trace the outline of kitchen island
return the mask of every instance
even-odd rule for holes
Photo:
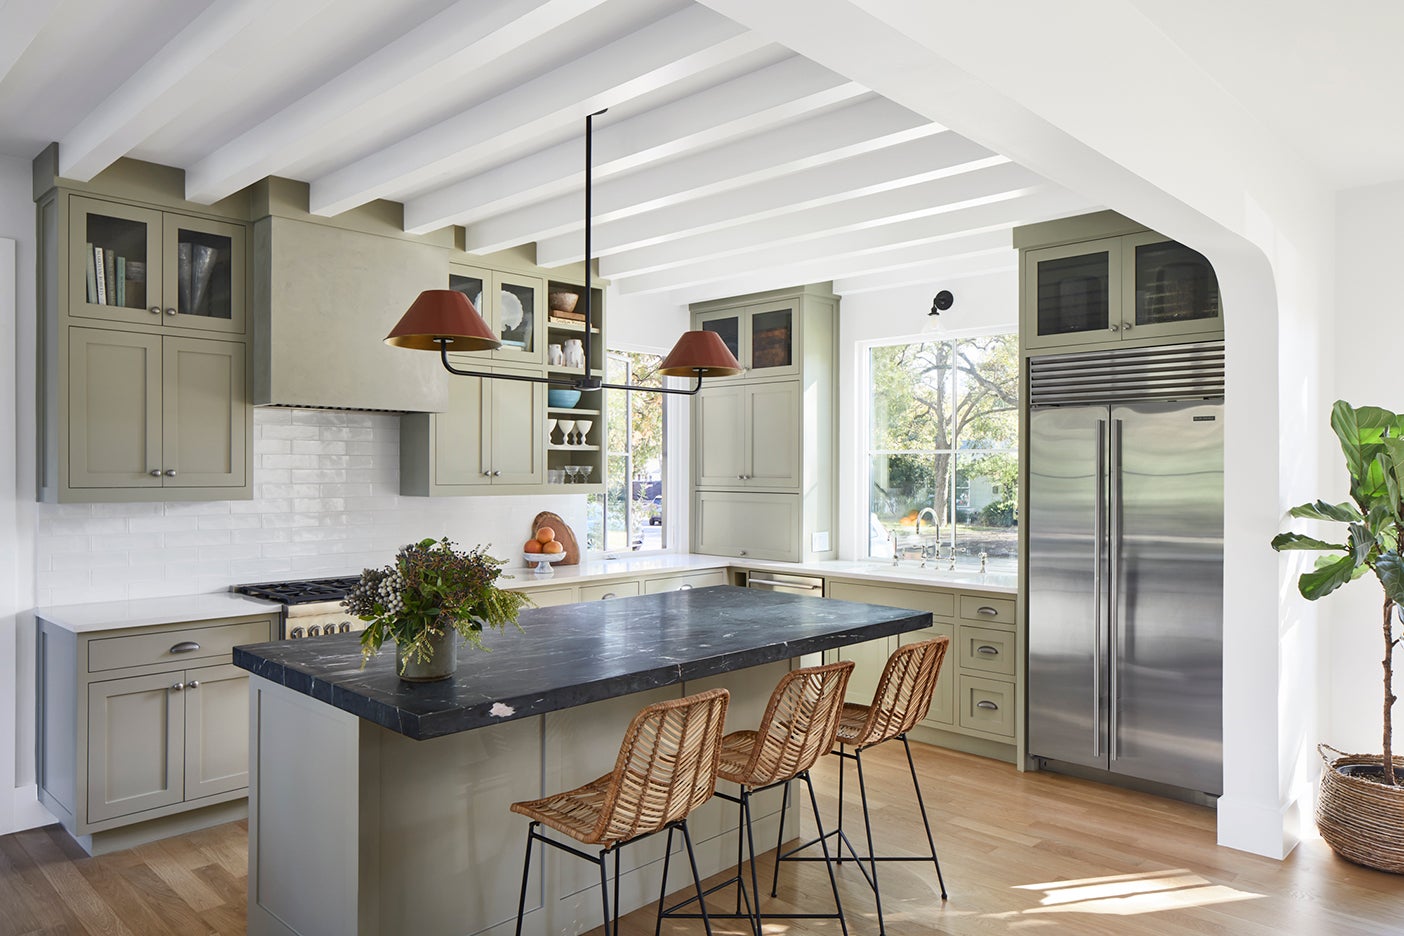
[[[507,934],[514,928],[525,828],[508,804],[566,789],[610,771],[627,723],[645,705],[718,686],[732,691],[727,730],[756,726],[775,683],[803,655],[928,627],[930,613],[722,586],[524,611],[520,629],[488,634],[489,653],[461,652],[458,675],[442,683],[410,686],[397,679],[389,650],[361,669],[358,640],[352,635],[236,647],[234,662],[251,673],[248,931],[252,934]],[[533,935],[582,932],[599,925],[595,872],[589,865],[554,853],[535,857],[525,931]],[[735,813],[715,800],[694,814],[692,823],[703,873],[719,871],[735,860]],[[656,899],[665,838],[656,837],[623,850],[620,902],[625,911]],[[759,841],[770,841],[777,831],[778,794],[755,802]]]

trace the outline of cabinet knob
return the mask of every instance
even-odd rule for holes
[[[185,688],[185,684],[182,682],[175,682],[171,687],[172,690],[177,692],[181,691]]]
[[[1122,330],[1127,331],[1131,330],[1133,326],[1133,323],[1129,321],[1123,321],[1122,324]]]
[[[1109,327],[1109,331],[1114,332],[1119,332],[1121,327],[1117,324],[1111,324]]]
[[[150,313],[154,315],[161,315],[161,308],[158,306],[154,306],[149,309]]]
[[[149,472],[150,475],[154,477],[160,477],[162,474],[162,470],[158,468],[156,469],[151,469]]]
[[[187,685],[190,690],[198,689],[201,683],[197,680],[191,680]]]
[[[500,470],[496,470],[492,471],[492,477],[498,477],[502,474]]]
[[[742,557],[748,555],[747,551],[745,550],[739,550],[738,555]]]
[[[174,469],[168,469],[163,473],[167,477],[172,477],[172,478],[177,476],[177,471]]]
[[[173,307],[169,307],[165,310],[167,315],[173,317],[178,314],[177,309]]]
[[[491,477],[491,471],[487,470],[485,470],[481,473],[485,477]]]

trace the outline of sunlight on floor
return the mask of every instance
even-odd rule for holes
[[[1000,914],[1005,918],[1018,915],[1074,912],[1108,915],[1135,915],[1259,898],[1263,895],[1212,883],[1201,876],[1184,869],[1015,886],[1017,890],[1044,891],[1040,905],[1014,914]]]

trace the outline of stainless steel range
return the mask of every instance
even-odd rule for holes
[[[243,595],[279,603],[282,607],[278,637],[283,640],[363,631],[365,623],[349,614],[341,605],[341,601],[359,581],[359,576],[329,578],[250,584],[234,586],[232,590]]]

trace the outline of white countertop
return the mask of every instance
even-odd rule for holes
[[[978,567],[965,564],[950,572],[944,562],[926,570],[908,561],[895,568],[889,562],[873,560],[798,563],[743,559],[682,553],[646,555],[587,561],[571,566],[554,565],[552,576],[538,576],[526,567],[506,569],[506,586],[523,590],[574,585],[583,582],[646,575],[695,572],[729,567],[937,588],[965,588],[1016,595],[1018,575],[1012,571],[978,572]],[[201,621],[278,612],[279,604],[226,592],[184,596],[78,604],[37,608],[36,616],[74,633],[94,632],[142,626]]]
[[[95,632],[134,627],[209,620],[257,615],[276,615],[281,607],[274,603],[226,592],[197,595],[76,604],[36,608],[36,616],[73,633]]]

